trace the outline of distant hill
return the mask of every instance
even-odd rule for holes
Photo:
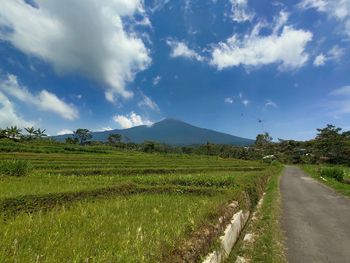
[[[162,143],[181,146],[188,145],[204,144],[208,141],[217,144],[226,144],[244,146],[253,144],[254,140],[239,137],[207,129],[197,127],[181,121],[173,119],[166,119],[150,126],[143,125],[127,129],[119,129],[101,132],[92,132],[93,140],[98,141],[107,141],[108,136],[111,134],[119,134],[130,139],[131,142],[137,143],[141,143],[145,141],[154,141]],[[61,135],[53,137],[61,142],[72,135]]]

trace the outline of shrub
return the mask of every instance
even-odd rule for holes
[[[329,168],[323,168],[320,173],[322,175],[320,176],[332,178],[340,182],[343,182],[345,173],[343,168],[337,167],[333,167]]]
[[[6,161],[1,161],[0,164],[0,175],[9,176],[13,176],[20,177],[25,176],[29,174],[31,170],[31,167],[28,161],[20,160],[8,160]]]

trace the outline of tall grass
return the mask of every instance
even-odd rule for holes
[[[31,166],[29,162],[24,160],[3,160],[5,161],[0,161],[0,175],[5,176],[10,176],[21,177],[26,176],[30,173],[31,169]]]
[[[162,255],[170,250],[181,240],[185,238],[188,231],[197,228],[200,223],[205,220],[211,211],[215,211],[225,200],[225,196],[207,197],[201,197],[177,195],[140,195],[127,198],[114,198],[92,202],[80,202],[73,207],[68,209],[63,207],[48,213],[37,213],[33,215],[22,214],[10,222],[0,223],[0,262],[84,262],[159,262]]]
[[[320,176],[321,175],[320,171],[325,170],[327,166],[309,165],[301,165],[302,169],[311,176],[323,183],[333,188],[337,191],[345,195],[350,197],[350,184],[347,184],[342,181],[340,181],[331,176],[332,177],[327,177],[322,179]],[[339,169],[342,169],[343,173],[343,178],[347,181],[349,177],[349,168],[339,167]],[[341,172],[339,178],[340,178],[342,174]]]

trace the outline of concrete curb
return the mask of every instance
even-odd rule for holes
[[[223,236],[220,237],[220,244],[219,248],[215,251],[209,254],[203,262],[204,263],[220,263],[228,257],[234,245],[237,241],[239,237],[242,230],[247,222],[249,218],[250,213],[249,211],[245,212],[242,210],[232,216],[233,217],[230,224],[226,228]]]

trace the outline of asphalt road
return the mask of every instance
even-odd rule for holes
[[[282,178],[280,187],[282,198],[282,227],[286,236],[287,258],[290,263],[326,262],[337,263],[350,263],[350,199],[344,197],[306,175],[302,170],[296,167],[288,166],[285,170]]]

